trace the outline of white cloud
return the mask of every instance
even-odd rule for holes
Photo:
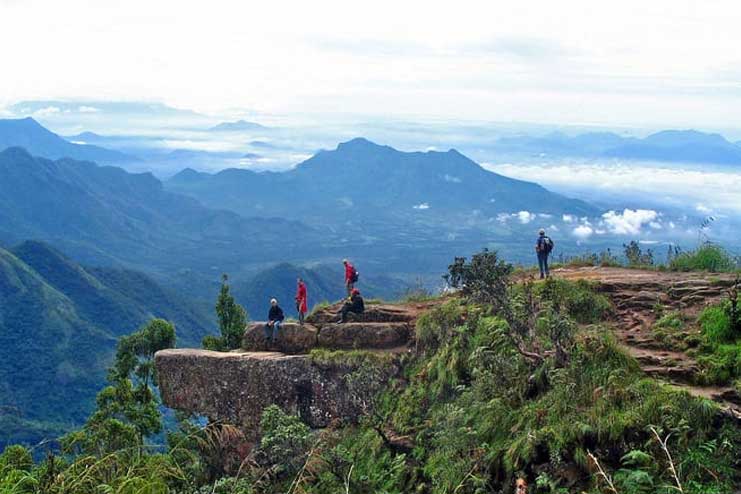
[[[537,215],[528,211],[521,211],[517,213],[517,217],[520,223],[523,224],[527,224],[534,220],[537,216]]]
[[[420,210],[425,210],[430,209],[430,205],[429,204],[425,202],[426,203],[421,203],[413,206],[413,209]]]
[[[619,202],[625,199],[645,198],[653,204],[662,203],[675,209],[690,210],[706,215],[710,211],[728,211],[741,212],[741,171],[727,167],[674,163],[670,165],[644,162],[601,160],[594,162],[582,163],[560,162],[529,164],[501,164],[488,166],[487,169],[510,177],[537,182],[557,192],[594,201],[609,199]],[[573,215],[564,215],[563,222],[569,222]]]
[[[455,183],[460,183],[463,181],[458,177],[457,177],[446,174],[445,176],[444,174],[444,179],[446,182]]]
[[[640,233],[643,225],[655,222],[659,215],[656,211],[652,210],[636,209],[638,210],[625,209],[621,214],[611,210],[602,215],[603,222],[611,233],[622,235],[636,235]]]
[[[32,114],[35,116],[42,117],[57,114],[61,112],[61,108],[54,106],[48,106],[50,107],[45,107],[37,110]]]
[[[741,8],[734,0],[717,0],[700,9],[692,2],[626,0],[622,2],[601,2],[598,9],[586,1],[564,2],[537,1],[515,9],[509,2],[472,1],[455,11],[456,22],[452,23],[449,5],[418,1],[379,0],[358,15],[339,0],[316,2],[232,2],[219,0],[208,10],[195,0],[105,2],[40,0],[0,2],[0,46],[11,46],[24,38],[23,49],[3,51],[5,66],[17,67],[17,76],[0,78],[0,94],[22,99],[52,97],[91,97],[115,99],[165,99],[180,105],[205,110],[241,105],[259,107],[268,111],[321,111],[329,106],[347,113],[440,115],[459,118],[487,118],[495,113],[500,120],[568,122],[668,122],[719,125],[735,123],[738,104],[738,20]],[[86,56],[70,57],[84,45]],[[23,38],[32,25],[36,36]],[[89,43],[90,32],[95,34],[95,43]]]
[[[100,112],[100,109],[95,107],[89,106],[84,106],[84,105],[78,107],[77,111],[81,113],[96,113]]]
[[[568,214],[564,214],[562,217],[563,222],[567,223],[571,223],[576,221],[576,217],[574,215]]]
[[[580,240],[584,240],[590,237],[594,233],[593,229],[589,226],[585,225],[579,225],[573,229],[572,234]]]

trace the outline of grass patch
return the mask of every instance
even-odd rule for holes
[[[706,244],[692,251],[681,253],[674,257],[670,262],[669,269],[673,271],[697,271],[720,272],[732,272],[739,269],[739,265],[738,261],[720,246],[712,244]]]
[[[607,297],[596,292],[593,284],[585,280],[572,281],[554,278],[548,278],[545,282],[536,286],[536,293],[544,300],[552,303],[555,308],[562,308],[579,323],[587,324],[600,322],[608,316],[612,309],[612,305]]]
[[[679,350],[685,350],[689,346],[686,340],[687,336],[686,330],[687,328],[687,321],[685,317],[681,312],[673,311],[662,315],[654,324],[651,329],[653,337],[659,342],[672,349]]]
[[[701,382],[709,384],[731,384],[741,377],[741,326],[741,320],[733,321],[734,315],[730,301],[704,309],[698,319],[702,332],[702,342],[697,352],[697,359],[702,371],[700,378]]]

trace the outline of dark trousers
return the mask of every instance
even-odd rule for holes
[[[538,257],[538,261],[540,273],[540,277],[541,279],[549,276],[548,258],[548,254],[540,251],[537,255]]]
[[[339,318],[340,322],[344,322],[346,321],[346,317],[349,312],[355,312],[353,309],[353,304],[349,302],[345,302],[342,307],[339,313]]]

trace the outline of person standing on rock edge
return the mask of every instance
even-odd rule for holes
[[[539,235],[535,245],[535,250],[537,254],[540,276],[541,279],[549,277],[548,258],[554,247],[554,242],[545,234],[545,230],[541,228],[539,231]]]
[[[359,277],[359,273],[351,263],[347,259],[343,259],[343,264],[345,268],[345,284],[348,298],[351,298],[354,287],[357,282]]]
[[[302,327],[303,326],[305,315],[307,312],[307,292],[306,285],[300,276],[297,280],[297,291],[295,299],[296,301],[296,308],[298,313],[299,323]]]
[[[282,309],[278,304],[277,300],[273,298],[270,302],[271,306],[269,310],[268,321],[265,327],[265,336],[269,343],[273,344],[277,338],[280,328],[285,317]]]

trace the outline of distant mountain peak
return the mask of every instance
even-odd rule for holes
[[[19,146],[12,146],[0,151],[0,156],[11,159],[21,159],[25,160],[33,158],[31,154],[23,147]]]
[[[389,149],[394,149],[389,146],[381,145],[375,143],[363,137],[357,137],[345,142],[339,143],[336,149],[337,151],[350,150],[366,150]]]
[[[209,130],[214,131],[238,131],[259,130],[263,130],[268,128],[260,124],[241,119],[236,121],[230,122],[223,122],[217,125],[210,128]]]

